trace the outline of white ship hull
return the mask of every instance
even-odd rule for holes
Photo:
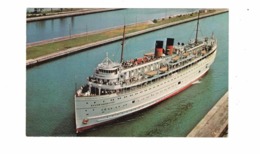
[[[177,69],[180,71],[169,71],[165,73],[159,78],[152,82],[148,82],[148,83],[134,89],[128,91],[124,93],[115,93],[108,95],[103,95],[88,97],[80,96],[82,97],[75,96],[75,107],[76,129],[78,133],[86,129],[88,129],[100,124],[104,123],[135,112],[156,104],[168,98],[173,96],[189,87],[194,82],[202,77],[208,71],[216,56],[217,50],[217,46],[214,46],[209,53],[204,56],[200,58],[202,60],[191,61],[183,65],[181,71],[179,66]]]

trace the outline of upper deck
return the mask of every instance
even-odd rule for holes
[[[206,38],[205,39],[196,43],[191,42],[186,45],[182,44],[174,47],[174,51],[171,55],[163,54],[159,57],[155,57],[155,54],[151,53],[144,54],[144,57],[138,58],[120,63],[113,62],[107,56],[97,67],[94,75],[88,78],[88,82],[81,92],[88,92],[95,95],[103,95],[108,94],[119,93],[122,89],[134,87],[161,77],[168,74],[183,68],[191,63],[195,63],[212,52],[211,48],[216,47],[217,41],[213,38],[210,39]]]

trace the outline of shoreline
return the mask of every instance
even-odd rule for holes
[[[47,44],[52,43],[63,41],[64,41],[76,38],[83,37],[87,35],[87,36],[95,34],[104,33],[104,32],[118,29],[122,28],[122,26],[117,26],[115,27],[107,28],[99,30],[95,30],[93,31],[80,33],[71,35],[72,36],[64,36],[51,39],[44,40],[35,42],[28,43],[26,44],[26,48],[28,48],[36,46],[43,45]],[[151,21],[146,21],[144,22],[134,23],[126,25],[127,26],[133,26],[137,24],[137,25],[140,24],[147,24]]]
[[[188,137],[223,137],[228,128],[228,92],[226,92],[218,101],[210,110],[202,119],[192,130],[187,136]]]
[[[104,12],[119,10],[123,9],[125,8],[95,8],[97,9],[85,10],[87,9],[73,11],[61,13],[56,14],[52,15],[41,16],[39,17],[34,17],[26,18],[26,22],[31,22],[44,20],[60,18],[75,16],[79,16],[81,15],[97,13]]]
[[[65,50],[63,50],[46,55],[42,56],[41,56],[37,58],[26,60],[26,66],[29,67],[31,67],[40,64],[66,56],[80,52],[86,49],[90,49],[93,48],[110,43],[117,42],[115,41],[120,41],[122,38],[122,36],[117,36],[112,38],[111,38],[95,42],[79,46],[70,48]],[[144,34],[158,30],[170,27],[181,24],[196,20],[197,20],[197,17],[192,17],[190,18],[174,22],[164,24],[154,27],[143,30],[138,31],[126,34],[125,39],[140,35]],[[200,16],[200,19],[216,15],[228,12],[228,9],[221,9],[221,10],[208,14],[207,14]]]

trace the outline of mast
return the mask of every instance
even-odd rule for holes
[[[123,33],[123,37],[121,45],[122,45],[121,52],[121,56],[120,63],[124,62],[123,61],[123,55],[124,49],[125,35],[125,30],[126,26],[124,25]]]
[[[198,40],[198,34],[199,20],[200,10],[198,11],[198,15],[197,24],[196,31],[195,44],[197,44]]]

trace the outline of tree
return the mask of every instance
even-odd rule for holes
[[[38,13],[38,8],[34,8],[34,13]]]
[[[39,8],[39,12],[42,12],[44,9],[43,8]]]

